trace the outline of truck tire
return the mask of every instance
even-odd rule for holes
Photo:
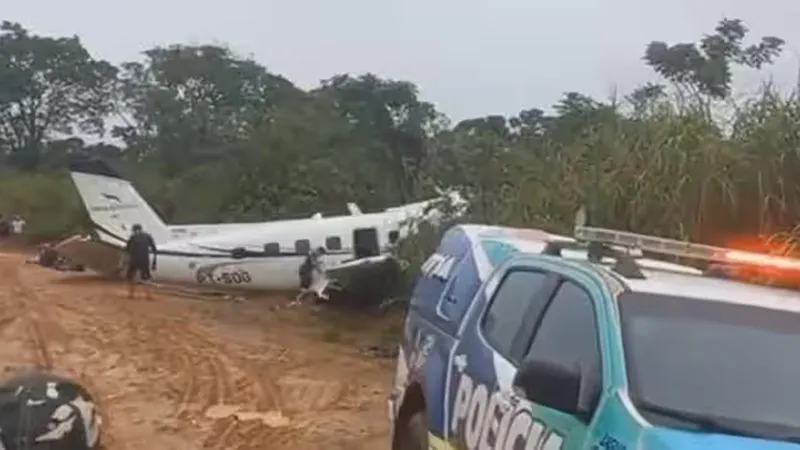
[[[399,425],[396,431],[394,450],[429,450],[428,435],[428,429],[426,416],[424,410],[413,413],[408,419]]]

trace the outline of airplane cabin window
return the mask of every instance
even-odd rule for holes
[[[280,247],[279,243],[272,242],[274,243],[269,243],[264,245],[264,250],[265,254],[269,256],[278,255],[280,254]]]
[[[325,246],[327,250],[341,250],[342,246],[340,237],[336,236],[331,236],[326,238],[325,242]]]
[[[310,241],[307,239],[301,239],[303,240],[299,240],[295,241],[295,252],[299,254],[305,255],[309,253],[311,249]]]
[[[397,230],[393,230],[388,233],[388,237],[389,241],[391,244],[395,244],[399,239],[399,233]]]

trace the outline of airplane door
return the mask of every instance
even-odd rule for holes
[[[373,227],[374,228],[365,228],[355,229],[353,232],[353,241],[354,255],[356,259],[379,255],[380,253],[379,238],[377,229]]]

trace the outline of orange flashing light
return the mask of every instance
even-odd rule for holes
[[[725,260],[732,262],[757,266],[769,267],[786,270],[800,270],[800,259],[787,258],[744,251],[734,250],[729,250],[724,254]]]

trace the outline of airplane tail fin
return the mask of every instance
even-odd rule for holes
[[[70,174],[99,238],[106,243],[116,246],[123,246],[130,234],[133,224],[140,224],[145,231],[152,235],[157,244],[170,240],[169,229],[158,215],[137,192],[128,178],[106,160],[84,157],[72,161],[69,167]]]

